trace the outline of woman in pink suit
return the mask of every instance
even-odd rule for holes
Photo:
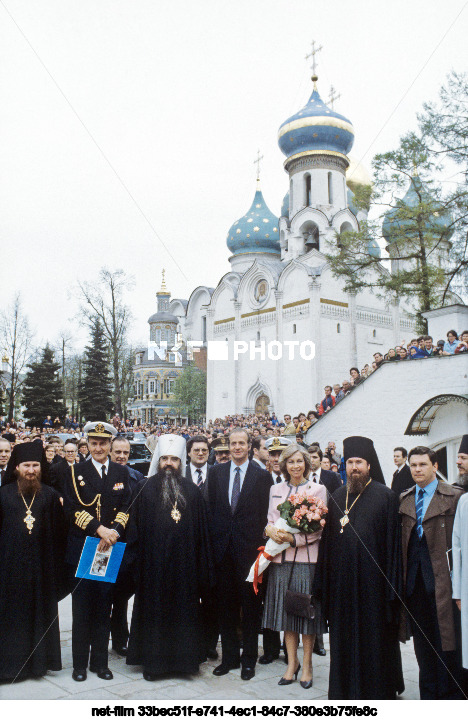
[[[270,566],[262,627],[284,632],[285,641],[288,657],[288,665],[285,675],[279,680],[279,685],[288,685],[296,679],[301,666],[297,654],[300,633],[303,636],[303,666],[300,684],[304,688],[311,688],[313,675],[312,666],[312,653],[315,635],[326,632],[326,626],[321,617],[320,605],[315,601],[315,618],[311,620],[286,614],[284,607],[284,598],[288,588],[303,593],[312,593],[312,585],[318,553],[321,531],[311,534],[300,533],[293,534],[277,529],[273,525],[279,517],[277,506],[287,500],[292,493],[305,492],[327,503],[327,493],[325,487],[308,480],[310,469],[309,455],[304,449],[295,444],[290,444],[283,452],[280,459],[280,468],[286,480],[271,487],[267,526],[265,530],[266,535],[278,543],[289,542],[291,547],[274,557]],[[295,562],[290,585],[289,581],[294,556]]]

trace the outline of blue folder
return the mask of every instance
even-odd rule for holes
[[[85,541],[78,566],[75,576],[80,578],[111,583],[115,583],[119,570],[125,549],[126,544],[118,542],[110,548],[110,552],[97,552],[97,547],[101,539],[88,536]]]

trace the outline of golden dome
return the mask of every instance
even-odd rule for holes
[[[349,165],[346,171],[346,183],[352,190],[354,185],[372,186],[372,180],[368,171],[361,163],[351,156],[348,155]]]

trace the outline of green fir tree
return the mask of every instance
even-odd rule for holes
[[[53,419],[58,417],[63,421],[67,410],[62,401],[62,384],[59,376],[60,364],[55,362],[54,353],[47,343],[42,352],[42,356],[39,361],[30,363],[28,367],[29,369],[26,375],[23,388],[23,403],[25,407],[24,415],[28,425],[42,427],[43,422],[49,414]]]
[[[183,372],[179,375],[175,383],[173,392],[174,398],[171,405],[174,412],[179,416],[187,416],[190,422],[197,422],[206,414],[206,373],[198,368],[192,363],[185,368]]]
[[[88,421],[107,421],[113,407],[112,398],[112,393],[110,385],[107,342],[100,319],[96,318],[91,322],[91,342],[86,348],[83,363],[83,376],[79,388],[80,408],[82,416]]]

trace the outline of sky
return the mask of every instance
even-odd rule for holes
[[[256,154],[262,152],[261,185],[267,204],[277,215],[289,184],[276,138],[279,125],[306,103],[312,90],[310,61],[305,61],[313,40],[323,48],[317,56],[318,90],[326,101],[332,84],[341,95],[334,108],[353,122],[356,140],[350,154],[370,170],[373,155],[395,148],[401,135],[416,126],[416,116],[425,101],[433,101],[450,70],[466,71],[468,0],[371,0],[235,0],[34,0],[0,0],[0,232],[2,252],[1,309],[20,291],[24,309],[35,332],[35,343],[54,342],[63,329],[76,335],[75,347],[78,352],[87,336],[79,324],[78,280],[96,281],[100,267],[122,268],[136,283],[125,299],[134,314],[129,337],[135,343],[148,340],[147,318],[154,312],[163,267],[172,297],[187,298],[197,285],[215,286],[230,268],[226,237],[231,224],[248,210],[255,192]]]

